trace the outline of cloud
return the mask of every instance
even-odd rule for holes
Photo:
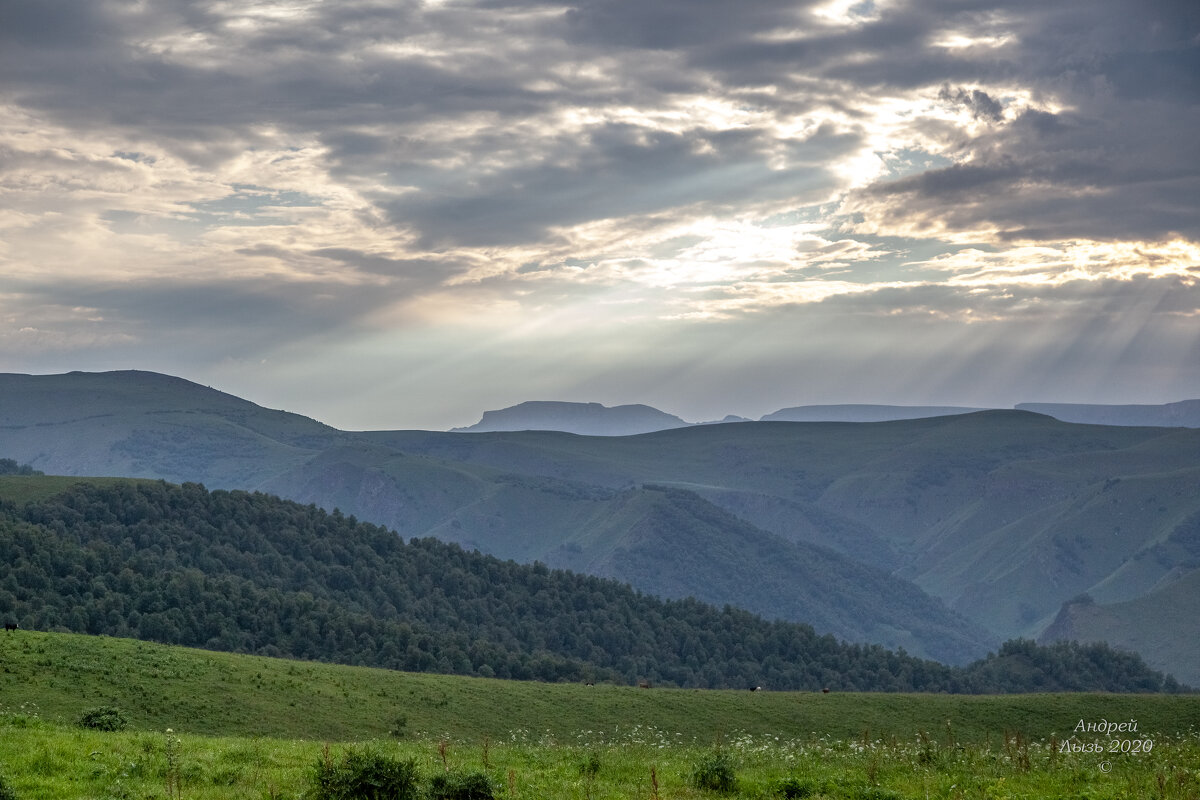
[[[937,97],[941,100],[965,106],[971,110],[972,116],[976,119],[984,119],[999,123],[1003,118],[1003,105],[985,92],[978,89],[973,89],[969,92],[963,88],[952,91],[948,85],[943,86]]]
[[[452,330],[465,320],[496,332],[525,317],[542,329],[578,323],[602,340],[623,320],[650,326],[639,342],[649,348],[675,326],[777,324],[781,314],[820,315],[834,339],[869,311],[914,323],[923,315],[963,325],[1125,303],[1154,319],[1188,314],[1200,233],[1200,12],[1195,3],[1169,0],[890,0],[872,3],[685,0],[481,0],[474,2],[252,0],[248,2],[13,0],[6,4],[0,42],[0,336],[63,351],[173,339],[172,320],[197,336],[211,324],[213,359],[228,355],[230,329],[266,353],[289,337],[344,342],[390,330]],[[1132,287],[1168,287],[1183,300],[1148,303]]]

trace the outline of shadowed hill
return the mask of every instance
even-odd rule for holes
[[[329,503],[408,532],[416,532],[526,563],[534,561],[628,582],[638,589],[667,598],[695,597],[709,603],[742,607],[766,617],[805,622],[849,640],[875,642],[951,663],[966,663],[999,642],[908,582],[819,545],[786,539],[758,528],[684,489],[661,487],[610,488],[549,478],[533,477],[383,448],[354,447],[331,450],[304,467],[267,484],[267,488],[285,488],[296,500]]]
[[[4,452],[47,473],[67,475],[116,475],[159,478],[175,481],[200,481],[212,486],[254,488],[264,477],[304,462],[321,450],[346,437],[343,433],[301,415],[265,409],[248,401],[185,380],[150,372],[123,371],[39,376],[0,373],[0,438]]]
[[[1196,429],[1078,425],[1023,411],[994,411],[879,423],[743,423],[692,426],[634,436],[596,437],[544,431],[476,433],[397,431],[347,433],[176,379],[145,372],[0,377],[0,454],[48,472],[133,475],[264,490],[394,527],[404,536],[436,536],[500,555],[617,575],[655,593],[677,592],[724,604],[730,596],[772,617],[801,613],[843,637],[865,636],[954,659],[942,649],[955,616],[944,610],[924,628],[914,621],[924,616],[902,590],[906,580],[985,630],[990,640],[1041,635],[1065,602],[1085,591],[1105,606],[1144,598],[1156,608],[1167,600],[1154,590],[1180,571],[1195,568],[1185,550],[1170,544],[1200,509],[1200,432]],[[830,574],[849,575],[847,563],[829,568],[831,552],[887,575],[892,584],[841,581],[849,588],[815,592],[799,566],[789,592],[759,592],[758,586],[787,584],[778,564],[811,564]],[[1200,639],[1196,624],[1141,605],[1140,612],[1174,620],[1180,636]],[[892,616],[874,619],[863,596],[893,597]],[[740,586],[711,579],[720,570],[744,577]],[[691,494],[673,497],[646,486],[668,487]]]
[[[1082,591],[1094,591],[1106,601],[1131,599],[1144,593],[1188,558],[1179,550],[1159,549],[1200,507],[1194,487],[1200,478],[1200,433],[1194,430],[1073,425],[1021,411],[991,411],[949,417],[869,424],[821,423],[751,423],[667,431],[619,440],[599,440],[548,433],[474,435],[451,443],[444,435],[415,432],[377,433],[370,436],[410,451],[447,455],[462,461],[611,486],[637,481],[687,488],[756,525],[785,537],[821,544],[902,575],[1000,636],[1036,636],[1053,618],[1061,603]],[[1200,635],[1191,624],[1178,630],[1182,637]]]
[[[0,611],[26,628],[55,628],[230,650],[414,670],[547,680],[650,680],[685,686],[752,686],[764,683],[778,689],[830,688],[891,691],[1178,690],[1174,681],[1147,669],[1137,657],[1098,647],[1039,648],[1031,643],[1014,643],[964,670],[877,648],[843,644],[804,625],[767,621],[741,610],[648,597],[616,582],[497,559],[427,539],[406,543],[388,530],[261,494],[204,490],[201,486],[130,481],[102,486],[82,484],[19,507],[10,501],[0,504]]]
[[[1066,640],[1089,642],[1101,641],[1142,654],[1147,663],[1162,668],[1169,664],[1178,679],[1192,685],[1200,685],[1200,641],[1196,621],[1200,616],[1200,567],[1168,577],[1146,595],[1122,602],[1101,605],[1088,596],[1065,603],[1053,622],[1038,640],[1044,643]]]

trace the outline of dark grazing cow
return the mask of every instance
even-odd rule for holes
[[[19,629],[19,625],[14,622],[8,622],[4,625],[6,632],[11,632]]]

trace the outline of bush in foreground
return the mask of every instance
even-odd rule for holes
[[[124,730],[128,725],[128,720],[118,707],[106,706],[101,706],[84,711],[77,720],[77,724],[81,727],[96,730],[112,732]]]
[[[418,800],[418,776],[414,761],[394,758],[370,749],[349,749],[339,762],[334,762],[326,748],[324,756],[317,764],[312,775],[308,797],[312,800]]]
[[[696,788],[709,790],[727,794],[735,792],[737,787],[737,780],[732,761],[724,751],[715,751],[703,757],[697,764],[692,774],[692,783]]]
[[[468,773],[454,772],[434,776],[431,780],[430,796],[431,800],[493,800],[494,796],[490,781],[485,774],[474,772]]]

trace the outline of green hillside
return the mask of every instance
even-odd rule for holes
[[[376,789],[400,785],[386,776],[410,775],[417,785],[404,797],[569,800],[669,797],[679,799],[812,797],[821,800],[915,800],[926,797],[1058,798],[1196,800],[1200,783],[1195,773],[1200,697],[1096,694],[997,696],[709,691],[522,682],[418,674],[200,651],[105,637],[15,631],[0,636],[0,794],[18,800],[193,798],[199,800],[330,797],[313,793],[322,775],[361,775]],[[104,709],[124,717],[129,728],[117,731],[84,728],[79,722]],[[1077,733],[1080,723],[1135,723],[1137,732],[1112,735]],[[732,778],[720,794],[697,784],[702,773]],[[1067,751],[1065,740],[1104,747],[1106,752]],[[1108,754],[1108,747],[1137,744],[1138,752]],[[454,786],[475,786],[475,793],[445,791]],[[335,796],[375,796],[364,791]]]
[[[301,501],[325,500],[373,520],[386,519],[402,533],[414,531],[502,557],[618,579],[646,592],[669,598],[694,597],[716,605],[735,605],[766,617],[803,622],[847,640],[876,643],[958,665],[980,657],[1000,641],[910,584],[830,549],[765,532],[687,490],[665,487],[603,488],[556,478],[522,477],[488,467],[364,446],[331,450],[296,472],[268,484],[272,488],[292,487],[289,495]]]
[[[21,631],[0,635],[0,684],[6,714],[35,708],[44,719],[72,723],[85,709],[112,704],[124,711],[134,729],[220,735],[261,736],[342,741],[386,737],[395,729],[405,736],[446,736],[476,743],[486,736],[499,741],[521,731],[570,742],[582,731],[614,734],[639,726],[709,743],[718,732],[805,738],[814,734],[854,740],[868,729],[873,736],[910,738],[918,731],[945,731],[948,720],[959,740],[979,742],[1013,730],[1038,739],[1072,730],[1080,719],[1139,720],[1139,731],[1151,736],[1200,728],[1200,695],[1138,696],[1090,693],[995,696],[908,694],[712,691],[513,681],[405,672],[212,652],[110,637]]]
[[[1200,569],[1193,569],[1171,577],[1146,595],[1132,600],[1110,604],[1101,604],[1089,597],[1065,604],[1053,623],[1042,636],[1041,641],[1048,642],[1061,640],[1094,641],[1107,641],[1116,646],[1141,653],[1148,663],[1161,670],[1167,665],[1180,665],[1174,673],[1180,681],[1200,686],[1200,638],[1179,633],[1192,630],[1200,616]]]
[[[987,412],[950,417],[871,424],[813,423],[748,423],[708,426],[614,439],[536,432],[461,436],[423,432],[378,432],[371,439],[399,448],[501,469],[519,468],[541,475],[618,486],[634,481],[686,488],[765,530],[829,547],[905,577],[998,637],[1037,636],[1051,621],[1062,603],[1085,591],[1108,603],[1139,598],[1194,556],[1170,545],[1200,512],[1200,431],[1181,429],[1123,428],[1064,424],[1047,417],[1020,412]],[[1200,640],[1200,622],[1178,618],[1155,595],[1141,608],[1146,614],[1180,624],[1174,635],[1184,641]],[[1185,670],[1190,662],[1171,661],[1171,667]]]
[[[122,636],[209,648],[423,671],[555,681],[634,682],[700,687],[973,692],[1052,690],[1176,691],[1177,683],[1147,669],[1137,657],[1101,647],[1040,646],[1008,642],[997,654],[960,670],[880,648],[844,644],[807,626],[766,620],[728,606],[721,610],[690,600],[664,602],[612,581],[500,560],[429,539],[407,542],[386,529],[258,493],[207,491],[199,485],[125,481],[101,486],[78,482],[62,493],[20,506],[8,499],[0,503],[0,614],[28,629],[50,629]],[[54,479],[25,477],[36,484]]]
[[[0,374],[0,430],[1,452],[47,473],[66,475],[112,475],[201,482],[220,487],[254,488],[265,478],[302,463],[345,437],[341,432],[300,415],[264,409],[246,400],[177,378],[141,371],[39,375]]]

